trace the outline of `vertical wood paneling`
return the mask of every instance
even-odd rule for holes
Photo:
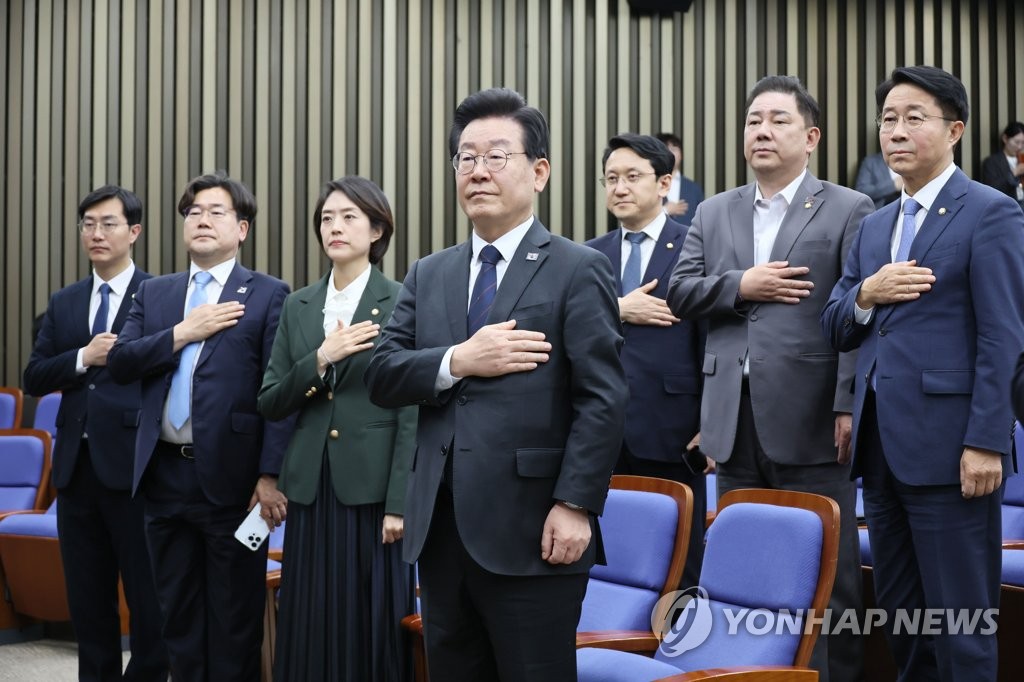
[[[874,88],[893,67],[905,63],[932,62],[959,75],[968,89],[973,113],[958,158],[969,175],[992,150],[1005,123],[1024,116],[1024,11],[1012,1],[867,0],[857,4],[824,0],[695,0],[689,12],[634,16],[626,0],[12,0],[0,6],[0,94],[5,102],[0,112],[0,216],[3,220],[2,382],[16,385],[28,354],[31,319],[43,309],[50,292],[90,272],[79,250],[75,228],[77,202],[85,192],[106,181],[132,187],[145,201],[144,231],[134,256],[141,267],[158,274],[182,268],[186,263],[175,206],[184,182],[199,173],[222,169],[250,184],[259,203],[258,221],[242,252],[242,262],[302,286],[320,275],[326,263],[310,230],[312,207],[323,181],[349,173],[367,174],[387,191],[398,228],[383,269],[400,278],[414,259],[466,238],[470,226],[458,208],[446,144],[453,107],[469,92],[493,85],[513,86],[548,115],[552,130],[552,182],[537,204],[538,215],[555,231],[580,241],[605,231],[610,224],[599,184],[600,156],[610,136],[622,131],[650,133],[669,128],[684,141],[683,169],[711,194],[747,181],[740,127],[746,93],[757,78],[777,72],[800,76],[821,104],[823,139],[811,165],[823,179],[851,184],[861,157],[877,151]]]

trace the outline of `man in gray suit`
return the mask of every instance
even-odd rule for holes
[[[748,487],[798,490],[826,495],[838,501],[842,516],[840,557],[830,608],[834,620],[860,605],[859,547],[856,526],[854,485],[850,480],[849,452],[852,400],[851,387],[855,357],[834,352],[820,331],[819,315],[843,269],[844,261],[861,219],[873,210],[872,200],[858,192],[816,179],[807,169],[808,158],[819,142],[818,105],[795,77],[771,76],[758,81],[747,99],[744,126],[744,155],[757,181],[706,199],[697,211],[672,278],[668,300],[673,313],[684,319],[706,319],[709,326],[703,367],[704,379],[701,420],[701,449],[718,463],[719,492]],[[830,682],[860,679],[861,645],[848,628],[841,636],[820,637],[811,664]]]
[[[449,140],[459,204],[474,226],[471,240],[419,260],[412,266],[365,376],[372,402],[384,407],[419,405],[417,443],[406,498],[404,556],[418,562],[428,666],[432,680],[564,681],[576,679],[575,634],[590,567],[602,558],[597,524],[622,439],[627,389],[619,354],[622,343],[614,274],[607,256],[547,231],[533,215],[533,200],[549,180],[548,125],[542,114],[509,89],[491,89],[469,96],[457,108]]]

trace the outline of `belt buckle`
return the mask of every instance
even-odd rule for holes
[[[181,445],[179,451],[180,454],[184,459],[193,460],[195,459],[194,452],[194,446],[190,445]]]

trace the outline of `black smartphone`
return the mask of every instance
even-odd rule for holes
[[[682,457],[683,462],[692,473],[696,475],[703,473],[707,465],[706,458],[704,454],[698,447],[691,450],[684,450]]]

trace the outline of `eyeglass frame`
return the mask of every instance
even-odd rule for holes
[[[894,114],[894,112],[878,115],[875,120],[876,125],[881,133],[890,134],[895,130],[901,119],[903,122],[904,128],[909,131],[913,131],[921,129],[929,119],[938,119],[950,122],[956,122],[957,119],[950,119],[940,115],[933,115],[915,112],[910,112],[916,117],[920,116],[922,120],[918,123],[911,125],[906,114]],[[890,128],[885,129],[886,122],[882,119],[889,114],[895,115],[896,119],[892,124]]]
[[[499,148],[493,148],[482,154],[472,155],[466,151],[458,152],[451,157],[451,165],[458,175],[469,175],[473,173],[482,158],[484,166],[490,173],[499,172],[506,167],[510,158],[517,155],[528,155],[528,152],[508,152]],[[504,156],[504,161],[500,167],[494,169],[487,163],[487,156],[493,152],[498,152]],[[463,158],[463,154],[466,161],[471,155],[473,159],[473,164],[471,168],[464,172],[459,167]]]
[[[600,177],[596,180],[607,190],[611,190],[618,186],[619,181],[623,181],[627,186],[637,185],[641,178],[649,175],[658,176],[658,172],[639,172],[633,171],[623,175],[618,175],[614,176],[614,182],[610,181],[607,176]],[[629,178],[634,175],[633,179]]]
[[[83,235],[92,234],[99,230],[102,234],[107,235],[112,234],[117,228],[128,224],[128,221],[114,223],[103,221],[92,221],[88,219],[84,219],[77,222],[78,231]]]
[[[199,220],[204,213],[209,216],[211,220],[218,221],[227,217],[228,213],[237,213],[236,209],[221,206],[203,207],[195,204],[186,208],[182,213],[184,220]],[[216,215],[213,210],[224,211],[223,215]],[[194,210],[200,211],[194,216],[189,214]]]

